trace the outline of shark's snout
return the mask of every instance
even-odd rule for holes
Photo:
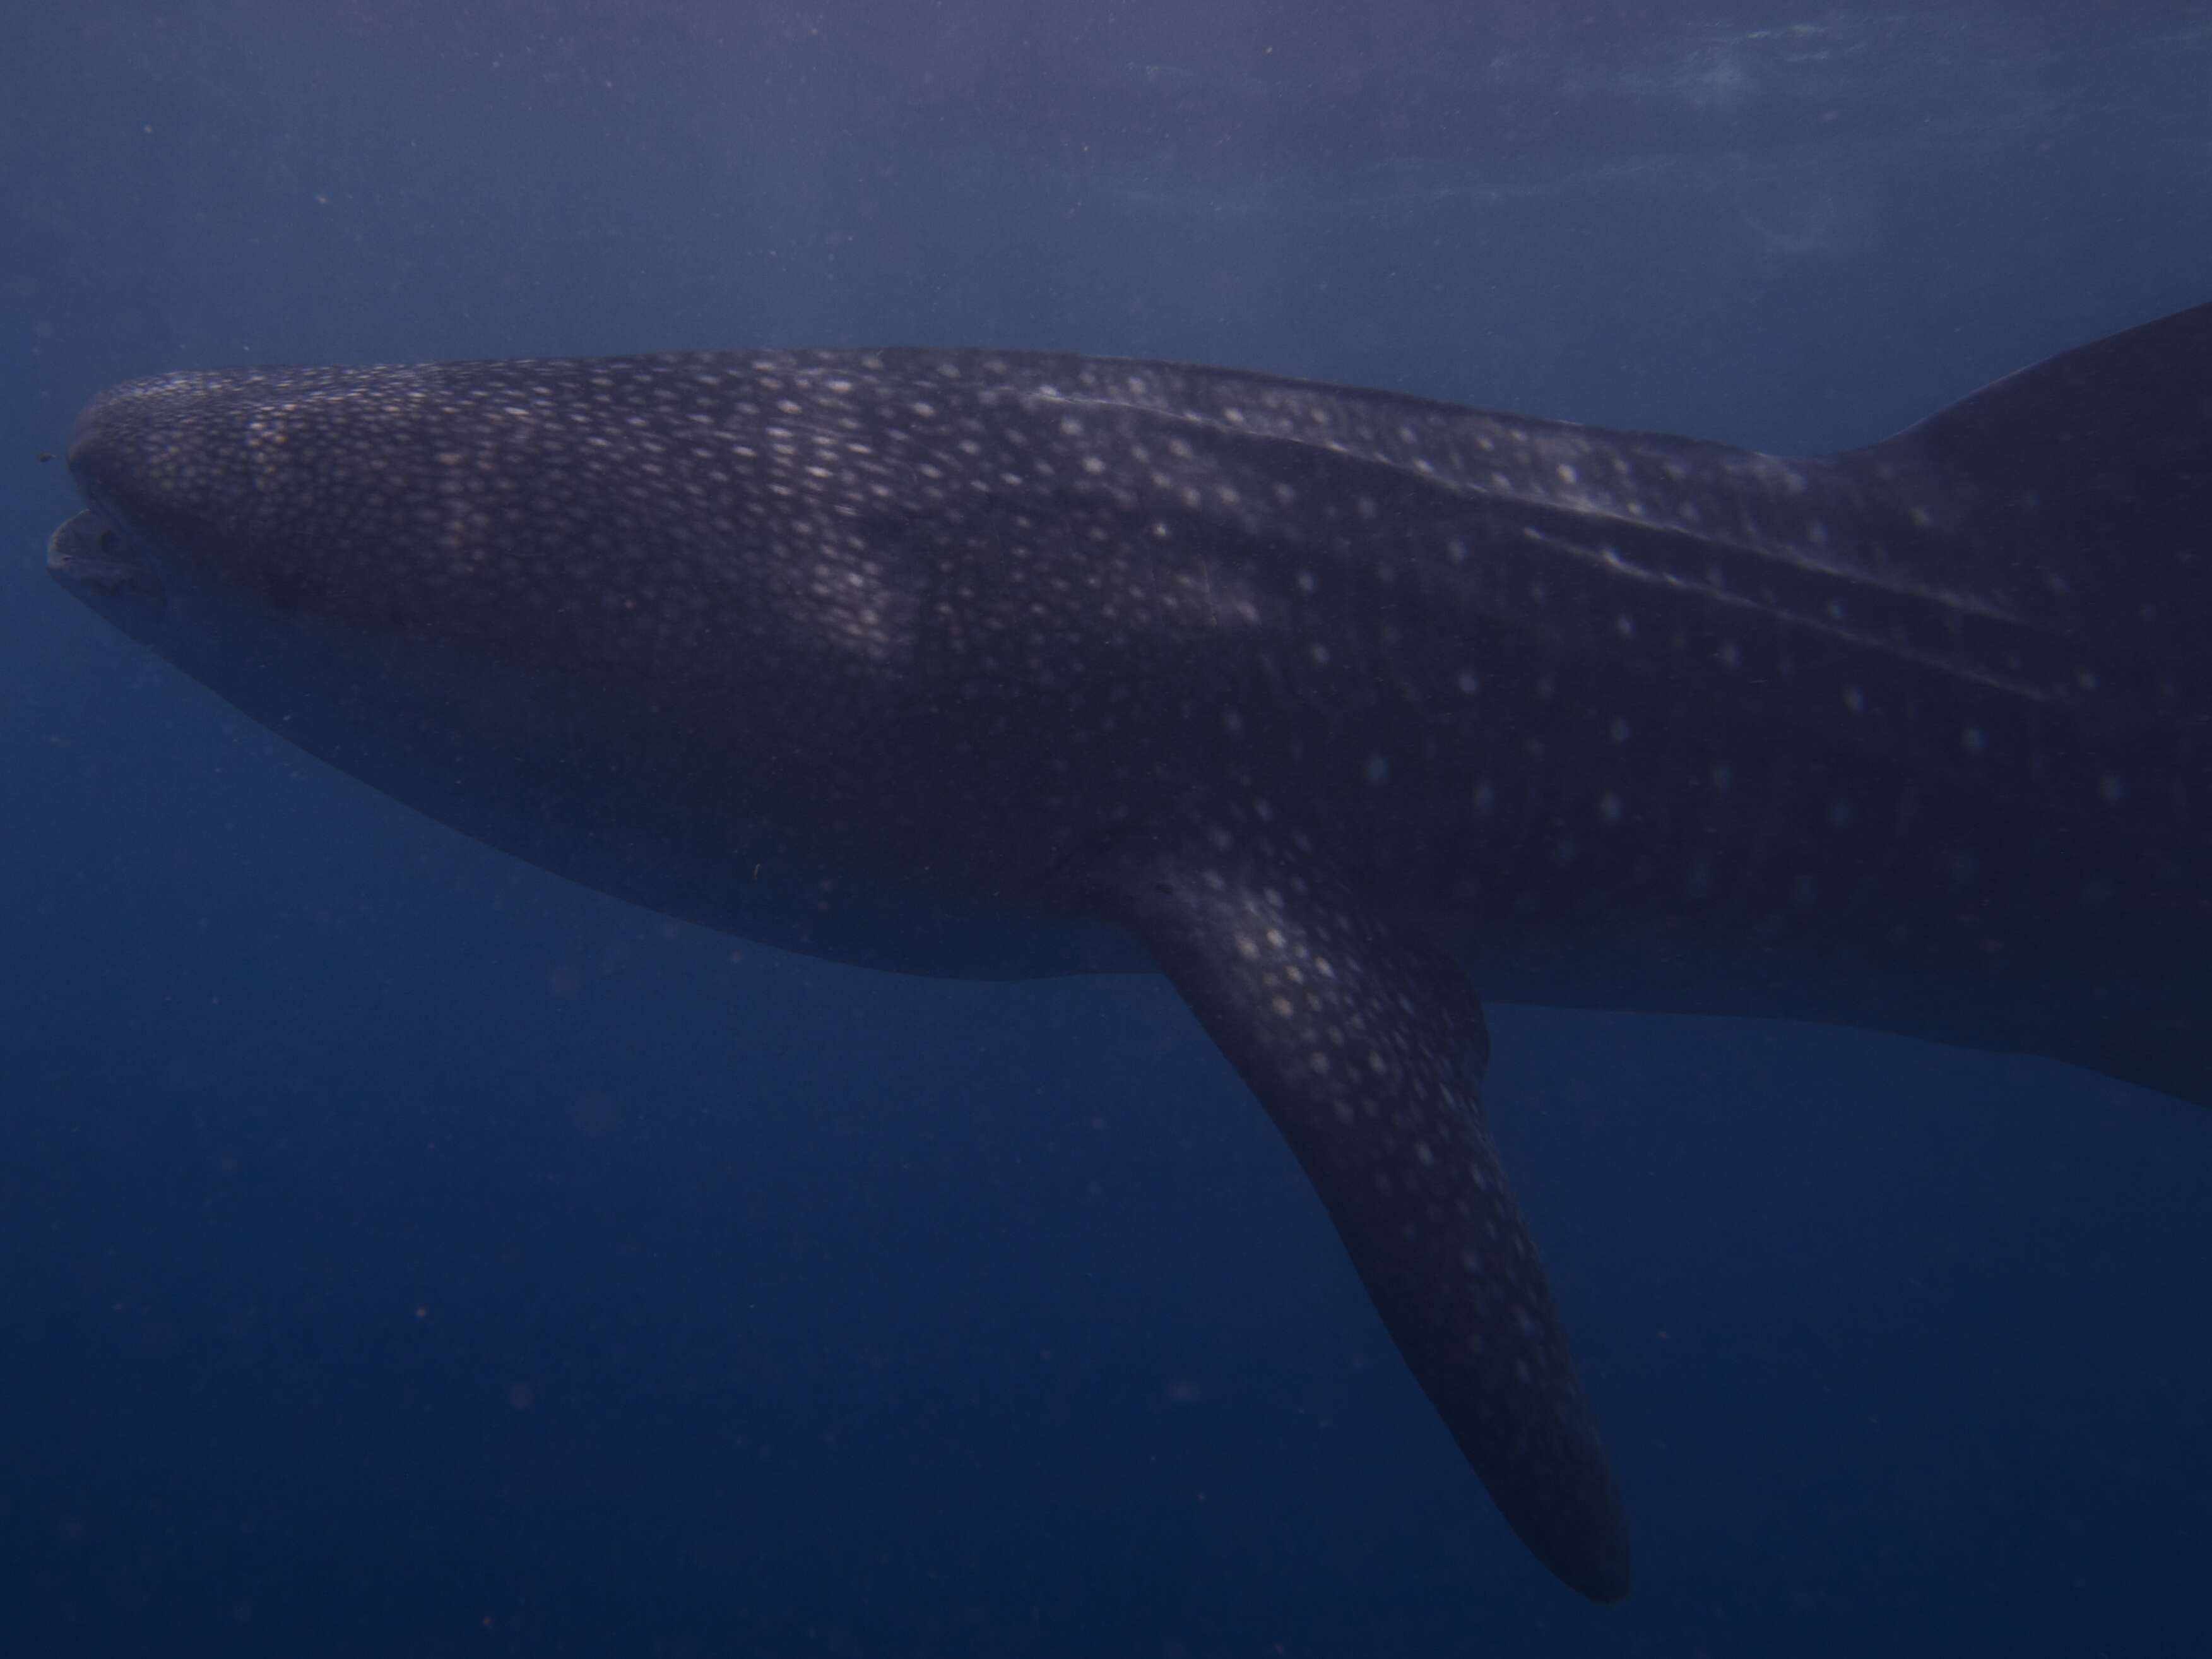
[[[127,383],[100,393],[85,406],[73,426],[67,451],[67,464],[86,503],[120,529],[160,527],[210,504],[210,485],[216,483],[224,451],[236,449],[235,421],[216,395],[219,376],[177,375]]]
[[[143,471],[138,454],[149,434],[137,384],[107,389],[92,399],[80,412],[71,430],[65,460],[72,477],[88,504],[96,509],[102,500],[133,494],[133,479]]]
[[[235,520],[242,462],[236,399],[225,395],[231,375],[180,374],[130,382],[100,393],[82,408],[70,432],[66,460],[87,509],[58,528],[48,540],[48,573],[89,603],[129,601],[135,611],[147,600],[173,599],[206,549],[224,540],[226,521]]]
[[[84,407],[71,432],[67,461],[87,508],[57,528],[47,541],[47,573],[81,599],[102,609],[119,601],[128,605],[164,598],[163,585],[150,560],[145,539],[136,528],[160,513],[159,467],[147,465],[146,446],[155,431],[141,401],[140,384],[105,391]]]
[[[88,509],[68,520],[52,533],[46,548],[46,566],[50,576],[88,597],[133,596],[159,601],[163,596],[160,580],[141,558],[137,557],[124,533],[97,509]]]

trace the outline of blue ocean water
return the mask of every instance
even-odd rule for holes
[[[1164,982],[941,983],[843,970],[665,923],[490,853],[302,757],[105,627],[46,580],[39,552],[74,500],[54,451],[82,398],[112,380],[179,366],[896,341],[1024,345],[1218,362],[1790,451],[1863,442],[2048,353],[2212,296],[2212,7],[1415,4],[788,5],[90,3],[15,15],[0,61],[0,1654],[889,1656],[2190,1654],[2203,1651],[2203,1564],[2212,1538],[2212,1126],[2201,1110],[2062,1067],[1831,1028],[1494,1009],[1491,1112],[1545,1248],[1634,1517],[1639,1585],[1619,1608],[1585,1606],[1516,1545],[1403,1370],[1288,1153]]]

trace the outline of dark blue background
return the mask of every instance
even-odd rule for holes
[[[839,970],[662,923],[467,844],[301,757],[106,630],[44,579],[39,549],[71,503],[54,450],[78,401],[106,381],[175,366],[793,343],[957,341],[1187,357],[1790,449],[1863,442],[2039,355],[2212,296],[2212,21],[2206,7],[1987,4],[1857,16],[1822,5],[1226,4],[93,3],[13,9],[0,92],[0,1650],[9,1655],[1745,1655],[2198,1653],[2212,1515],[2212,1120],[2176,1103],[2057,1067],[1829,1029],[1498,1010],[1492,1108],[1547,1251],[1635,1515],[1641,1582],[1624,1607],[1589,1608],[1551,1582],[1509,1537],[1395,1359],[1285,1151],[1163,983],[938,984]]]

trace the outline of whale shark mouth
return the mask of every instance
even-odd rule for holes
[[[165,597],[161,584],[150,570],[134,555],[125,535],[98,509],[87,509],[67,520],[53,532],[48,542],[46,562],[49,574],[67,584],[100,596],[134,595],[160,604]]]

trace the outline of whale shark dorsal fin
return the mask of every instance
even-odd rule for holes
[[[1536,1248],[1504,1178],[1480,1102],[1488,1044],[1480,1001],[1455,964],[1370,911],[1296,839],[1264,839],[1212,825],[1122,847],[1098,877],[1107,910],[1135,931],[1266,1109],[1313,1183],[1395,1345],[1510,1524],[1542,1561],[1571,1587],[1600,1601],[1626,1596],[1632,1576],[1625,1517],[1593,1414],[1583,1394]]]
[[[1927,534],[1901,538],[1917,574],[2086,649],[2202,688],[2203,639],[2212,626],[2212,555],[2205,528],[2212,520],[2212,304],[2202,305],[2075,348],[1999,379],[1885,442],[1828,458],[1825,464],[1866,499],[1905,503]],[[2155,711],[2164,720],[2179,711],[2169,703]]]

